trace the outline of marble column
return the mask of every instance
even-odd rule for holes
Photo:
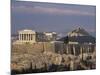
[[[23,33],[23,40],[25,40],[25,37]]]
[[[29,34],[29,40],[31,40],[31,34]]]
[[[69,45],[66,45],[66,51],[67,55],[69,52],[68,49],[69,51],[68,46]]]
[[[33,40],[33,34],[31,34],[31,40]]]
[[[28,36],[28,42],[29,40],[29,34],[27,34]]]
[[[75,45],[73,45],[73,52],[75,56]]]
[[[20,34],[21,36],[20,37],[22,41],[22,34]]]
[[[20,39],[20,33],[19,35],[19,41]]]
[[[83,54],[83,49],[81,45],[80,50],[80,54]]]
[[[22,41],[22,34],[20,34],[20,38]]]
[[[21,41],[22,39],[22,33],[21,35]]]
[[[26,40],[26,34],[24,34],[24,40]]]
[[[30,36],[30,40],[32,40],[32,33]]]
[[[28,38],[26,33],[26,41],[27,39],[28,41],[27,37]]]
[[[25,40],[25,37],[23,33],[23,40]]]
[[[30,38],[28,33],[28,40],[29,42],[29,38]]]
[[[27,33],[27,40],[28,42],[28,38],[29,38]]]
[[[80,50],[81,58],[83,61],[83,47],[81,45]]]
[[[28,40],[30,41],[30,34],[28,34],[29,38]]]
[[[23,33],[22,35],[22,41],[23,39]]]

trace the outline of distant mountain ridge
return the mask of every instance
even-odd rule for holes
[[[85,29],[79,27],[79,28],[76,29],[68,33],[68,36],[71,36],[69,37],[74,36],[90,36],[90,34],[86,31],[85,30]]]
[[[69,42],[73,42],[84,43],[96,43],[96,38],[92,36],[86,31],[84,31],[86,30],[82,28],[78,28],[68,33],[68,35],[66,35],[66,36],[59,39],[57,40],[59,41],[63,41],[67,43]]]

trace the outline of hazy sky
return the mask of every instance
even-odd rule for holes
[[[15,1],[13,0],[11,4],[11,25],[12,33],[16,33],[18,30],[25,29],[30,29],[38,31],[54,31],[63,33],[63,34],[68,32],[74,29],[75,29],[80,26],[81,27],[85,29],[89,32],[93,34],[94,35],[95,35],[96,17],[96,7],[94,6],[89,6],[79,5],[65,4],[61,4],[47,3],[31,2],[25,2]]]

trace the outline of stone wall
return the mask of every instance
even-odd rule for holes
[[[11,49],[13,53],[14,52],[26,53],[29,52],[27,53],[32,53],[37,52],[38,53],[42,53],[46,51],[48,52],[52,52],[60,54],[67,54],[78,55],[84,53],[93,53],[95,50],[95,44],[71,44],[57,43],[43,42],[36,42],[38,43],[30,44],[18,44],[20,45],[16,44],[15,44],[11,46],[13,48]]]
[[[17,43],[15,46],[15,44],[11,46],[11,67],[12,73],[33,73],[46,72],[59,71],[63,71],[83,69],[92,69],[91,66],[87,67],[88,62],[93,63],[91,64],[95,66],[92,68],[95,68],[96,59],[95,61],[96,58],[95,45],[88,45],[90,46],[86,45],[87,46],[83,45],[68,45],[61,43],[57,44],[48,42],[37,42],[39,43],[29,44],[22,44],[18,45]],[[93,48],[93,52],[92,50]],[[91,59],[90,57],[91,55]],[[88,53],[90,54],[87,54]],[[84,61],[86,62],[83,62]]]

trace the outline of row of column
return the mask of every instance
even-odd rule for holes
[[[70,53],[74,55],[85,53],[92,53],[95,49],[95,45],[89,45],[83,46],[81,45],[77,47],[74,45],[66,45],[66,53],[69,54]]]
[[[35,34],[19,34],[19,40],[24,40],[28,41],[33,40],[33,35]]]

